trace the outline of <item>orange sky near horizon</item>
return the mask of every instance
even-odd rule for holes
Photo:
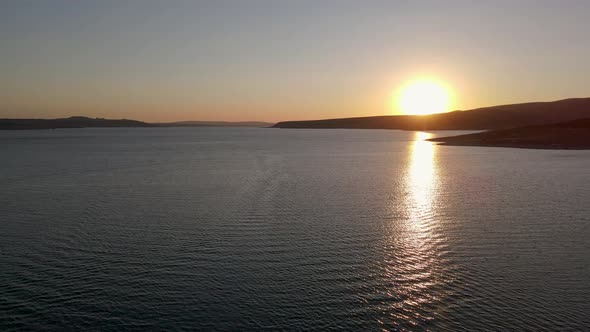
[[[450,91],[449,111],[505,104],[589,96],[590,50],[586,34],[590,27],[585,13],[590,12],[590,2],[572,2],[567,5],[549,1],[501,1],[490,3],[457,0],[446,3],[426,1],[420,3],[327,1],[319,3],[307,0],[288,2],[247,1],[194,2],[180,1],[154,2],[116,1],[82,2],[63,0],[48,2],[9,1],[0,8],[0,37],[4,54],[0,61],[0,118],[52,118],[78,115],[109,118],[126,118],[152,122],[192,120],[215,121],[279,121],[400,114],[398,91],[411,82],[424,78],[434,79]]]

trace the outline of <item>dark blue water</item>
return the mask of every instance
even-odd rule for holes
[[[21,330],[355,330],[362,331],[407,330],[455,331],[460,330],[590,330],[590,151],[554,151],[467,147],[438,147],[422,140],[429,134],[373,130],[290,130],[264,129],[165,128],[159,129],[83,129],[0,132],[0,331]]]

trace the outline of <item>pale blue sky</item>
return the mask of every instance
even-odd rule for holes
[[[78,115],[158,121],[179,120],[264,120],[268,121],[390,114],[396,113],[391,98],[400,86],[416,77],[429,76],[446,83],[454,92],[453,109],[465,109],[496,104],[590,96],[590,1],[323,1],[237,0],[233,1],[65,0],[1,0],[0,5],[0,117],[52,117]]]

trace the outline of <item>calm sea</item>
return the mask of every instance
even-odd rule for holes
[[[164,128],[160,129],[84,129],[0,132],[0,331],[21,330],[347,330],[370,331],[393,330],[471,331],[478,330],[590,330],[590,151],[563,151],[437,146],[423,140],[432,134],[381,130],[301,130],[210,128]]]

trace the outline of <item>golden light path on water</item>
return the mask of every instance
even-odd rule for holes
[[[432,137],[432,134],[423,132],[415,132],[415,140],[411,148],[409,167],[409,173],[407,177],[409,187],[414,204],[413,212],[417,214],[427,211],[431,208],[434,200],[436,182],[436,170],[435,157],[436,147],[433,143],[426,140]]]
[[[433,134],[422,132],[416,132],[414,138],[409,147],[406,166],[404,182],[406,194],[402,203],[405,209],[405,218],[396,222],[396,230],[392,240],[390,258],[388,262],[388,274],[392,282],[392,291],[397,294],[398,299],[391,308],[388,319],[398,326],[405,326],[409,328],[426,324],[441,314],[439,305],[445,292],[445,283],[444,271],[446,262],[444,258],[446,242],[440,228],[441,226],[436,214],[436,208],[440,190],[437,160],[437,147],[434,143],[427,141]]]

